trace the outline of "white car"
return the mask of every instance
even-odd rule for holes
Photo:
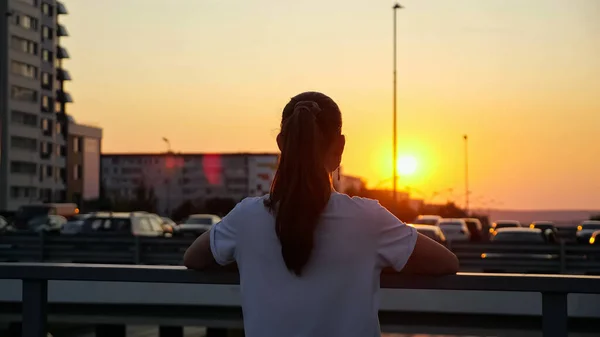
[[[447,241],[455,242],[458,241],[470,241],[470,233],[467,226],[465,221],[462,219],[443,219],[439,221],[438,225],[444,234]]]
[[[442,218],[441,216],[435,215],[419,215],[412,223],[412,224],[431,225],[436,226]]]
[[[195,235],[197,236],[209,230],[215,224],[221,221],[221,218],[215,215],[209,214],[195,214],[190,216],[175,228],[176,233],[180,235]]]

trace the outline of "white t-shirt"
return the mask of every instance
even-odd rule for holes
[[[210,246],[215,259],[221,266],[237,260],[241,281],[241,290],[245,335],[249,337],[367,337],[380,336],[378,317],[379,302],[378,293],[381,268],[390,266],[399,271],[404,267],[415,246],[417,233],[415,229],[403,223],[374,200],[349,196],[334,192],[319,221],[315,235],[315,245],[310,259],[299,278],[288,270],[281,255],[281,247],[275,231],[275,218],[262,203],[266,197],[246,198],[210,230]]]

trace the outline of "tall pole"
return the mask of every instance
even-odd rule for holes
[[[403,8],[398,2],[393,7],[393,198],[394,202],[397,202],[397,126],[396,128],[397,122],[397,10]]]
[[[172,169],[167,167],[169,176],[167,180],[167,188],[166,209],[167,207],[166,214],[169,218],[171,215],[171,207],[170,203],[171,199],[171,182],[173,178],[173,174]],[[167,155],[166,160],[168,160],[168,155],[172,153],[170,141],[165,137],[162,138],[165,143],[166,143],[167,147]]]
[[[464,156],[465,164],[464,162],[465,168],[465,210],[468,216],[469,212],[469,180],[468,159],[468,137],[465,133],[465,135],[463,135],[464,143]]]

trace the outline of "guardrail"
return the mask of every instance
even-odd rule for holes
[[[0,262],[50,262],[83,263],[135,264],[158,265],[181,265],[183,253],[192,242],[193,238],[162,238],[102,235],[84,236],[34,235],[13,234],[0,236]],[[462,271],[483,272],[495,272],[596,274],[600,273],[600,246],[568,244],[511,244],[456,242],[448,246],[459,258]]]
[[[161,267],[153,266],[101,265],[37,263],[0,263],[0,279],[22,280],[22,337],[45,337],[48,312],[48,281],[92,281],[185,284],[224,285],[238,284],[239,278],[237,273],[219,271],[199,272],[187,270],[182,267],[166,266]],[[567,295],[575,293],[584,294],[600,294],[600,277],[588,276],[490,274],[462,274],[437,278],[429,277],[409,276],[396,273],[383,273],[381,279],[381,287],[391,289],[428,289],[450,291],[459,290],[466,291],[534,292],[541,293],[542,306],[540,327],[544,337],[567,336],[570,329],[567,302]],[[498,329],[511,324],[510,320],[503,319],[494,321]],[[591,325],[593,333],[600,332],[598,322],[600,312]],[[472,324],[481,324],[483,318],[471,316]],[[581,328],[585,323],[570,324],[571,328]],[[434,325],[440,322],[430,320],[429,324]],[[195,310],[192,315],[198,315],[201,311]]]

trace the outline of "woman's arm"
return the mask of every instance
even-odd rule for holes
[[[211,267],[217,266],[216,260],[213,256],[210,245],[210,230],[200,235],[185,252],[183,260],[184,264],[188,269],[201,270],[206,268]]]
[[[403,273],[438,276],[454,274],[459,270],[459,261],[455,254],[435,241],[422,234],[418,234],[417,240],[414,249],[402,271]]]

